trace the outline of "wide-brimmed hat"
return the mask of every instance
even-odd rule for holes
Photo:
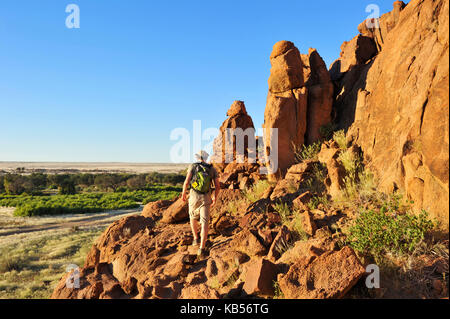
[[[195,153],[195,157],[197,160],[201,160],[206,161],[208,159],[209,155],[206,151],[202,150]]]

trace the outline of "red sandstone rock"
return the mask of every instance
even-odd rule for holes
[[[291,267],[286,275],[280,275],[278,281],[285,298],[290,299],[321,299],[342,298],[356,283],[363,275],[365,271],[352,249],[348,247],[346,247],[336,252],[328,252],[323,254],[318,257],[301,258]]]
[[[445,0],[433,1],[429,0],[419,1],[413,0],[406,6],[396,2],[394,12],[389,13],[398,21],[383,37],[383,47],[366,73],[360,74],[363,87],[347,99],[355,101],[353,105],[356,109],[354,121],[349,133],[356,144],[360,145],[366,160],[380,181],[380,190],[387,191],[398,189],[405,191],[408,197],[415,202],[414,206],[417,211],[424,209],[443,223],[442,227],[448,230],[449,202],[449,121],[449,49],[449,2]]]
[[[292,239],[292,235],[288,228],[285,226],[283,226],[273,241],[273,242],[269,250],[268,257],[268,259],[272,261],[276,261],[281,256],[281,252],[289,245]]]
[[[318,156],[320,162],[326,164],[328,172],[328,177],[326,183],[330,195],[333,197],[339,196],[341,190],[344,185],[345,170],[341,163],[338,161],[339,149],[336,143],[334,142],[330,144],[326,143],[322,144],[322,148]]]
[[[162,222],[167,223],[174,223],[183,221],[188,219],[189,217],[188,205],[188,201],[184,202],[180,196],[172,205],[171,205],[164,211],[162,219]]]
[[[271,296],[274,294],[274,290],[273,283],[276,279],[277,274],[278,270],[275,264],[264,258],[260,258],[250,262],[247,266],[241,278],[244,283],[243,290],[249,295],[257,294],[264,296]]]
[[[312,196],[311,192],[307,191],[296,198],[293,202],[294,207],[300,210],[306,210],[308,209],[307,205],[312,198]]]
[[[304,63],[305,86],[307,87],[308,91],[307,122],[307,130],[305,134],[307,144],[312,144],[322,139],[321,128],[331,122],[331,116],[333,101],[334,86],[329,72],[325,63],[318,53],[316,49],[309,49],[308,55],[302,55],[302,59]]]
[[[236,149],[236,142],[233,136],[228,136],[227,129],[241,129],[246,132],[256,141],[256,139],[253,122],[250,116],[247,114],[244,102],[240,101],[235,101],[230,108],[227,113],[228,118],[225,120],[220,128],[220,135],[214,140],[213,149],[214,153],[211,157],[210,161],[216,165],[224,165],[221,167],[226,167],[226,164],[241,160],[244,162],[249,153],[249,146],[250,146],[248,137],[245,137],[243,141],[243,150]]]
[[[154,219],[157,218],[161,217],[163,211],[169,207],[175,201],[165,200],[160,200],[155,202],[151,202],[145,205],[142,214],[142,216]]]

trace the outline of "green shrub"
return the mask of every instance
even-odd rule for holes
[[[434,223],[428,219],[428,215],[424,210],[418,216],[411,214],[396,215],[396,210],[399,208],[395,202],[386,203],[380,210],[370,210],[363,212],[355,221],[348,231],[348,244],[356,250],[364,253],[368,253],[376,257],[388,252],[396,254],[402,254],[412,252],[420,242],[424,239],[425,235],[435,227]]]
[[[344,130],[342,130],[335,132],[333,135],[333,139],[338,145],[341,150],[346,150],[347,148],[347,144],[345,132]]]
[[[325,208],[328,208],[330,206],[330,202],[327,194],[322,195],[324,196],[315,196],[311,198],[307,205],[309,209],[314,210],[312,209],[317,209],[321,203]]]
[[[294,246],[294,244],[293,239],[289,240],[290,241],[283,239],[285,238],[281,238],[275,245],[274,249],[281,255],[282,255],[287,251],[293,248]]]
[[[239,212],[240,205],[239,201],[233,200],[229,202],[228,201],[227,207],[227,211],[234,216],[236,216]]]
[[[282,224],[288,227],[292,231],[294,236],[294,240],[298,241],[299,240],[304,240],[308,238],[306,233],[303,228],[303,220],[300,212],[296,210],[292,211],[287,203],[279,203],[274,205],[274,209],[280,216]],[[281,253],[285,251],[291,247],[291,243],[287,243],[281,242],[281,247],[276,247],[279,252]]]
[[[298,241],[301,240],[307,240],[308,236],[303,227],[303,219],[301,215],[298,211],[294,211],[294,218],[292,222],[292,229],[294,237],[294,240]]]
[[[324,182],[327,175],[326,165],[325,167],[322,163],[314,163],[312,169],[312,171],[308,178],[304,183],[304,188],[310,191],[311,193],[316,194],[321,194],[326,191],[326,186]]]
[[[318,155],[321,149],[321,142],[316,142],[316,143],[309,145],[303,145],[300,147],[293,145],[294,153],[296,162],[300,163],[306,160],[312,160],[317,161],[318,159]]]
[[[244,195],[247,200],[251,203],[253,203],[261,199],[263,194],[267,190],[270,185],[268,181],[266,180],[261,180],[257,182],[250,188],[245,190],[244,191]]]
[[[344,178],[344,186],[339,201],[349,203],[353,202],[358,203],[362,203],[372,201],[377,201],[380,194],[377,190],[377,187],[373,173],[365,167],[364,168],[362,156],[359,154],[355,154],[349,150],[344,150],[339,155],[339,159],[346,171],[346,175]]]
[[[283,293],[279,285],[278,281],[273,281],[274,295],[274,299],[283,299],[285,298]]]
[[[280,215],[281,221],[283,225],[285,225],[289,224],[290,220],[290,218],[292,215],[291,209],[287,203],[278,203],[273,206],[275,211]]]
[[[7,255],[3,256],[0,260],[0,273],[3,273],[13,271],[13,270],[18,271],[22,270],[23,266],[23,261],[18,257],[11,257]]]

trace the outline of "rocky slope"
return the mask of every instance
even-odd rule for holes
[[[303,56],[292,42],[284,41],[275,44],[270,58],[272,66],[265,115],[264,128],[279,128],[278,137],[280,167],[266,182],[266,176],[258,174],[259,164],[216,164],[223,189],[212,212],[211,231],[208,244],[209,256],[202,260],[196,258],[189,226],[187,206],[181,199],[148,203],[141,216],[127,217],[111,225],[92,248],[80,273],[80,289],[67,289],[66,280],[73,274],[65,274],[51,298],[270,298],[281,294],[286,298],[344,298],[353,287],[364,281],[366,262],[341,240],[340,229],[355,218],[355,210],[334,208],[323,204],[310,205],[320,191],[312,189],[311,179],[324,177],[325,199],[339,197],[344,186],[346,170],[339,158],[342,150],[336,141],[324,141],[317,158],[295,163],[295,146],[309,144],[323,138],[321,128],[332,121],[340,128],[347,129],[346,152],[353,158],[364,155],[364,164],[377,175],[382,189],[388,192],[399,189],[412,199],[416,210],[425,209],[442,222],[443,229],[448,233],[448,72],[448,0],[414,0],[406,5],[400,1],[394,2],[394,10],[379,19],[380,29],[371,29],[363,22],[358,28],[360,34],[350,41],[343,44],[341,56],[328,71],[316,50],[312,49]],[[235,142],[224,135],[226,128],[254,128],[243,102],[236,101],[231,107],[221,128],[221,135],[215,142],[213,160],[228,156],[224,145],[231,144],[236,159]],[[427,274],[448,272],[448,267],[437,266],[435,260],[429,258]],[[288,218],[279,213],[283,206],[296,213]],[[267,134],[264,138],[266,150],[274,142]],[[448,294],[438,283],[437,297]],[[304,231],[303,237],[299,239],[298,227]]]
[[[282,247],[293,235],[289,229],[280,225],[280,216],[272,211],[270,198],[273,188],[269,188],[257,203],[248,204],[240,190],[223,190],[213,211],[212,230],[209,241],[209,257],[200,261],[195,256],[196,248],[189,246],[192,242],[186,205],[179,199],[173,202],[163,201],[147,204],[142,216],[127,217],[111,225],[92,248],[80,273],[80,289],[67,289],[66,280],[71,274],[62,277],[51,298],[206,298],[271,297],[275,294],[273,282],[278,280],[282,291],[289,298],[323,298],[342,297],[364,275],[364,268],[350,247],[340,248],[328,229],[334,215],[322,216],[321,231],[315,232],[316,226],[309,215],[305,213],[303,222],[315,231],[308,241],[299,241],[294,248],[285,254]],[[236,210],[230,211],[229,202],[235,202]],[[310,284],[303,286],[306,279]],[[325,274],[331,274],[332,280]]]

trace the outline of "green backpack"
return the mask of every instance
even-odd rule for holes
[[[196,163],[193,170],[193,177],[191,185],[192,189],[193,189],[198,192],[203,194],[207,194],[210,191],[211,187],[211,180],[212,180],[210,175],[211,165],[204,163]]]

